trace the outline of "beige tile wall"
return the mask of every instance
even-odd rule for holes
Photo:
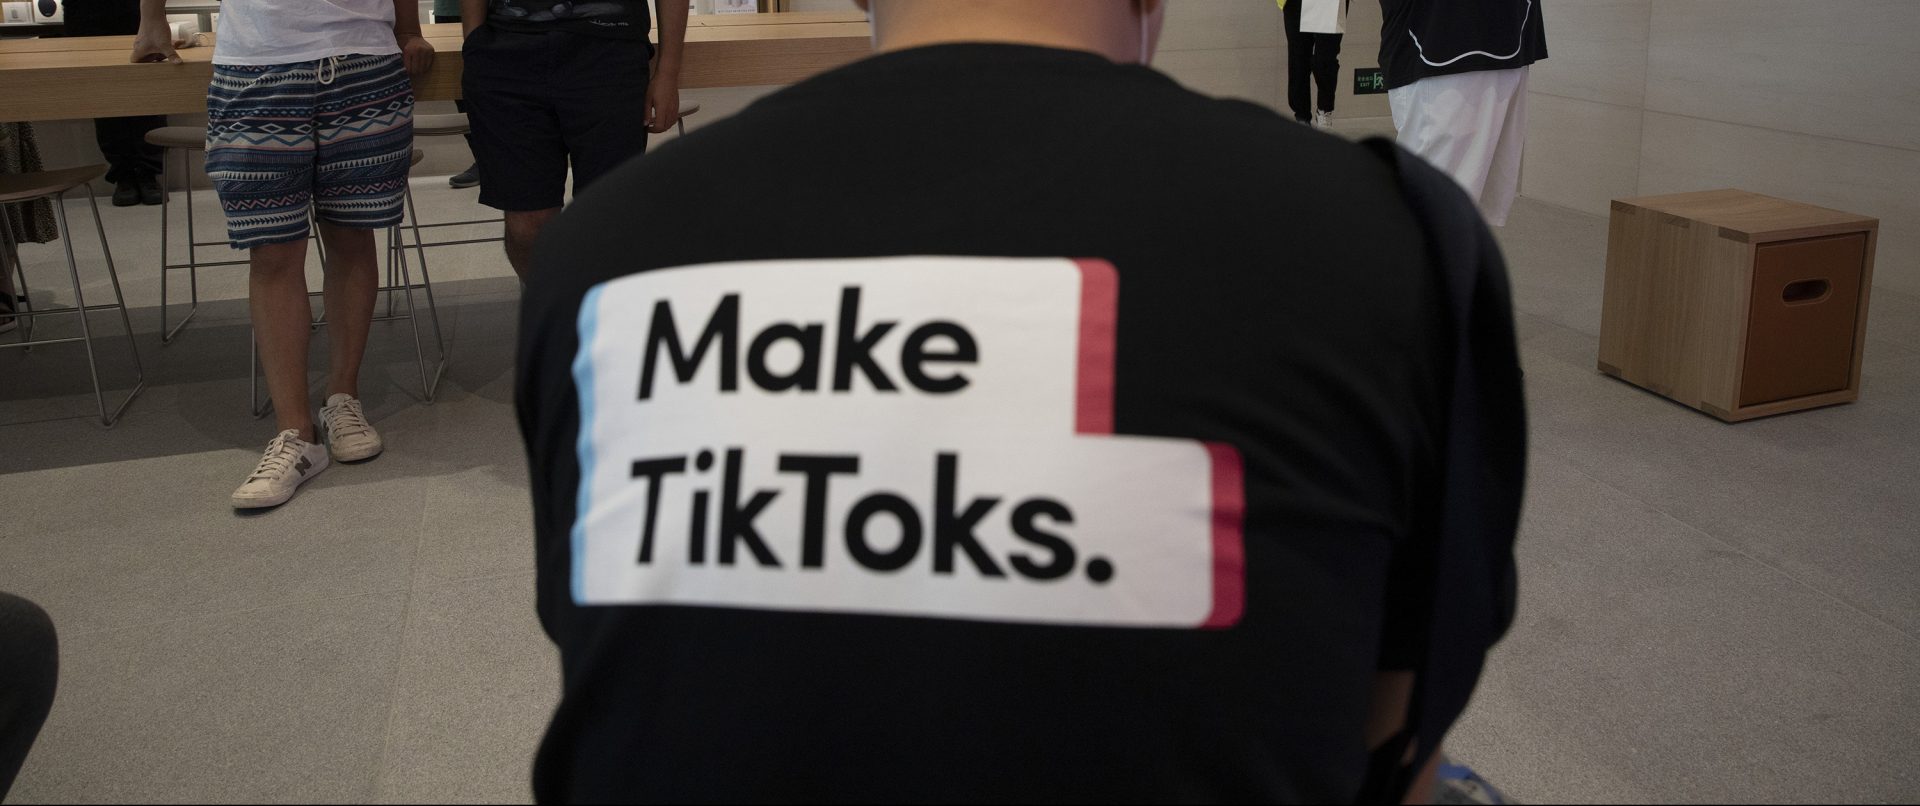
[[[1639,187],[1642,194],[1658,194],[1729,186],[1879,217],[1882,225],[1874,284],[1910,293],[1920,293],[1920,207],[1920,152],[1651,111],[1646,113]]]
[[[1610,199],[1637,196],[1640,172],[1643,113],[1640,108],[1533,92],[1529,98],[1529,138],[1523,164],[1523,191],[1527,196],[1595,215],[1607,215]]]
[[[1536,67],[1529,86],[1532,113],[1522,195],[1601,215],[1611,198],[1726,187],[1742,188],[1879,217],[1884,225],[1875,281],[1885,287],[1920,294],[1920,135],[1920,43],[1920,2],[1910,0],[1542,0],[1551,58]]]

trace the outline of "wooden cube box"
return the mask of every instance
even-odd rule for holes
[[[1730,422],[1857,400],[1878,220],[1732,189],[1613,201],[1610,227],[1599,360],[1600,371]]]

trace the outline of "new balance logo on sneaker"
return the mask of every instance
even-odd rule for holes
[[[320,412],[319,436],[324,444],[304,441],[297,429],[284,430],[271,441],[252,474],[232,495],[232,506],[237,509],[262,509],[277,506],[293,497],[300,485],[315,477],[333,461],[354,462],[369,460],[379,455],[384,449],[383,441],[365,417],[360,401],[346,394],[334,394]]]
[[[232,506],[237,509],[259,509],[277,506],[289,500],[303,483],[315,477],[329,465],[327,448],[301,439],[299,430],[288,429],[277,435],[269,444],[251,475],[231,496]]]

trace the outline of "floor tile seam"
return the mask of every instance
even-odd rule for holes
[[[1596,214],[1557,202],[1530,195],[1523,192],[1518,195],[1531,203],[1553,208],[1556,210],[1592,220],[1597,223],[1604,223],[1609,220],[1609,216]],[[1496,234],[1499,229],[1505,229],[1506,227],[1496,228]]]
[[[97,414],[91,414],[82,413],[69,416],[53,417],[13,422],[0,422],[0,429],[17,426],[39,425],[74,420],[83,420],[92,417],[97,419]],[[72,393],[77,397],[91,397],[90,391]],[[47,400],[53,398],[30,398],[34,400]],[[1,400],[0,405],[5,403]]]
[[[1553,318],[1544,313],[1528,310],[1517,304],[1513,306],[1515,312],[1525,314],[1534,318],[1545,324],[1560,328],[1597,341],[1600,335],[1595,332],[1589,332],[1572,324]]]
[[[404,596],[401,625],[388,682],[386,701],[387,717],[383,726],[380,751],[367,790],[368,801],[377,801],[390,772],[395,733],[398,727],[399,712],[398,701],[415,613],[415,584],[420,566],[420,559],[424,546],[429,507],[421,505],[414,528],[410,530],[414,546],[407,567],[407,584]],[[438,430],[436,421],[435,436]]]
[[[1909,630],[1807,581],[1766,559],[1755,555],[1746,549],[1675,515],[1654,503],[1594,475],[1578,465],[1569,456],[1554,454],[1556,458],[1587,479],[1648,508],[1664,519],[1679,525],[1711,542],[1716,546],[1736,554],[1811,592],[1896,633],[1915,645],[1920,645],[1920,636]]]
[[[426,581],[415,575],[413,593],[420,594],[438,592],[457,588],[477,583],[532,577],[538,578],[539,570],[525,570],[483,575],[445,578],[434,581]]]
[[[284,601],[230,610],[214,610],[146,621],[74,631],[59,630],[60,637],[64,640],[139,629],[149,629],[193,620],[242,616],[273,610],[297,607],[307,607],[357,599],[408,593],[406,588],[391,588],[342,595]]]

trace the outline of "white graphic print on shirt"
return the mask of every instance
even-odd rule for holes
[[[581,306],[574,375],[581,401],[579,506],[573,534],[573,597],[581,606],[669,604],[1121,627],[1222,628],[1238,622],[1243,603],[1242,482],[1238,453],[1228,445],[1112,434],[1116,274],[1101,261],[917,257],[715,264],[634,274],[593,288]]]

